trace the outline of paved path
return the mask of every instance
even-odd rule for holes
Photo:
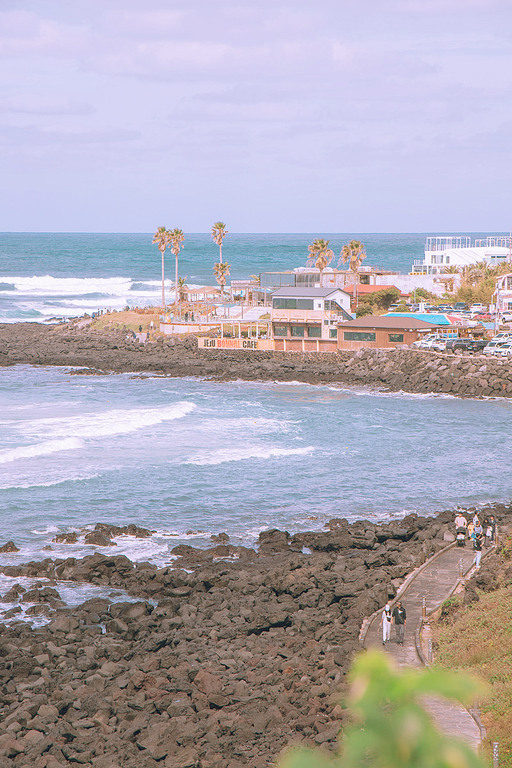
[[[420,625],[423,599],[425,597],[427,614],[436,609],[451,593],[459,578],[459,565],[461,558],[464,574],[470,569],[474,559],[474,553],[469,547],[463,548],[454,547],[443,552],[434,559],[413,579],[400,596],[407,613],[407,621],[404,645],[399,647],[395,641],[393,626],[391,640],[385,648],[396,660],[398,665],[421,666],[416,650],[415,634]],[[476,723],[467,710],[457,703],[429,698],[425,703],[425,707],[436,721],[439,728],[446,733],[459,737],[476,749],[480,746],[480,731]],[[365,640],[365,647],[382,646],[382,633],[379,614],[370,623]]]

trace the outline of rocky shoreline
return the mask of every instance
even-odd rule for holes
[[[102,374],[127,372],[152,373],[173,376],[194,376],[223,381],[240,379],[250,381],[296,381],[314,384],[341,384],[415,393],[441,393],[464,397],[512,397],[512,369],[507,359],[465,355],[457,356],[411,349],[383,350],[366,349],[358,352],[312,353],[253,352],[197,349],[197,337],[171,337],[142,345],[127,339],[125,333],[117,331],[103,332],[66,325],[52,326],[26,323],[0,326],[0,366],[23,364],[72,367],[77,374]]]
[[[34,579],[28,598],[51,620],[44,627],[34,628],[20,622],[0,625],[0,766],[55,768],[70,763],[99,767],[231,768],[272,766],[283,747],[295,742],[333,748],[343,717],[342,698],[345,674],[358,647],[361,622],[394,594],[407,575],[453,538],[453,512],[449,510],[434,517],[411,516],[381,526],[365,521],[331,520],[326,531],[292,535],[278,530],[263,532],[255,549],[230,545],[228,534],[220,534],[208,550],[179,545],[172,552],[178,559],[169,567],[159,569],[148,563],[133,564],[127,557],[96,553],[83,559],[45,560],[0,569],[10,577]],[[108,598],[89,600],[74,610],[62,606],[59,591],[60,579],[124,589],[138,601],[113,604]],[[502,527],[512,520],[512,506],[495,504],[489,507]],[[25,589],[18,582],[9,591],[11,602],[27,599]],[[97,532],[107,539],[118,529],[100,524]]]

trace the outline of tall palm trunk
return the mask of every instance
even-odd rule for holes
[[[164,264],[164,252],[162,249],[162,284],[161,288],[162,292],[162,307],[164,313],[165,311],[165,285]]]
[[[179,318],[181,321],[181,304],[178,287],[178,255],[176,252],[175,259],[175,302],[178,309],[179,314]]]

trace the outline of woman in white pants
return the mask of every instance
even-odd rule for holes
[[[381,619],[382,635],[382,642],[384,646],[390,639],[391,628],[392,622],[392,612],[389,603],[387,603],[383,611]]]

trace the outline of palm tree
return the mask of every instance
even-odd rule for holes
[[[180,303],[186,301],[187,293],[187,289],[188,287],[186,283],[186,276],[178,278],[178,289],[179,299]]]
[[[164,255],[166,248],[171,244],[171,232],[162,226],[158,228],[153,238],[152,243],[157,245],[161,252],[162,262],[162,307],[165,312],[165,293],[164,270]]]
[[[219,247],[220,255],[219,259],[219,263],[222,263],[222,246],[224,237],[228,234],[225,223],[219,221],[214,223],[212,227],[211,234],[214,241]]]
[[[230,275],[230,265],[226,262],[219,262],[214,264],[213,271],[216,279],[221,288],[221,292],[223,295],[227,277]]]
[[[178,256],[185,238],[182,229],[175,229],[170,232],[170,241],[172,245],[171,251],[175,257],[175,302],[177,308],[179,304],[178,277]]]
[[[329,241],[321,238],[316,240],[308,246],[309,257],[307,262],[309,266],[315,266],[319,271],[319,282],[321,287],[322,281],[322,275],[323,271],[331,262],[334,256],[334,252],[329,247]]]
[[[359,270],[363,260],[366,258],[366,253],[363,245],[360,241],[352,240],[350,242],[342,247],[339,259],[343,264],[348,264],[350,269],[353,273],[354,295],[357,309],[358,301],[356,293],[357,289],[356,287],[359,280]]]

